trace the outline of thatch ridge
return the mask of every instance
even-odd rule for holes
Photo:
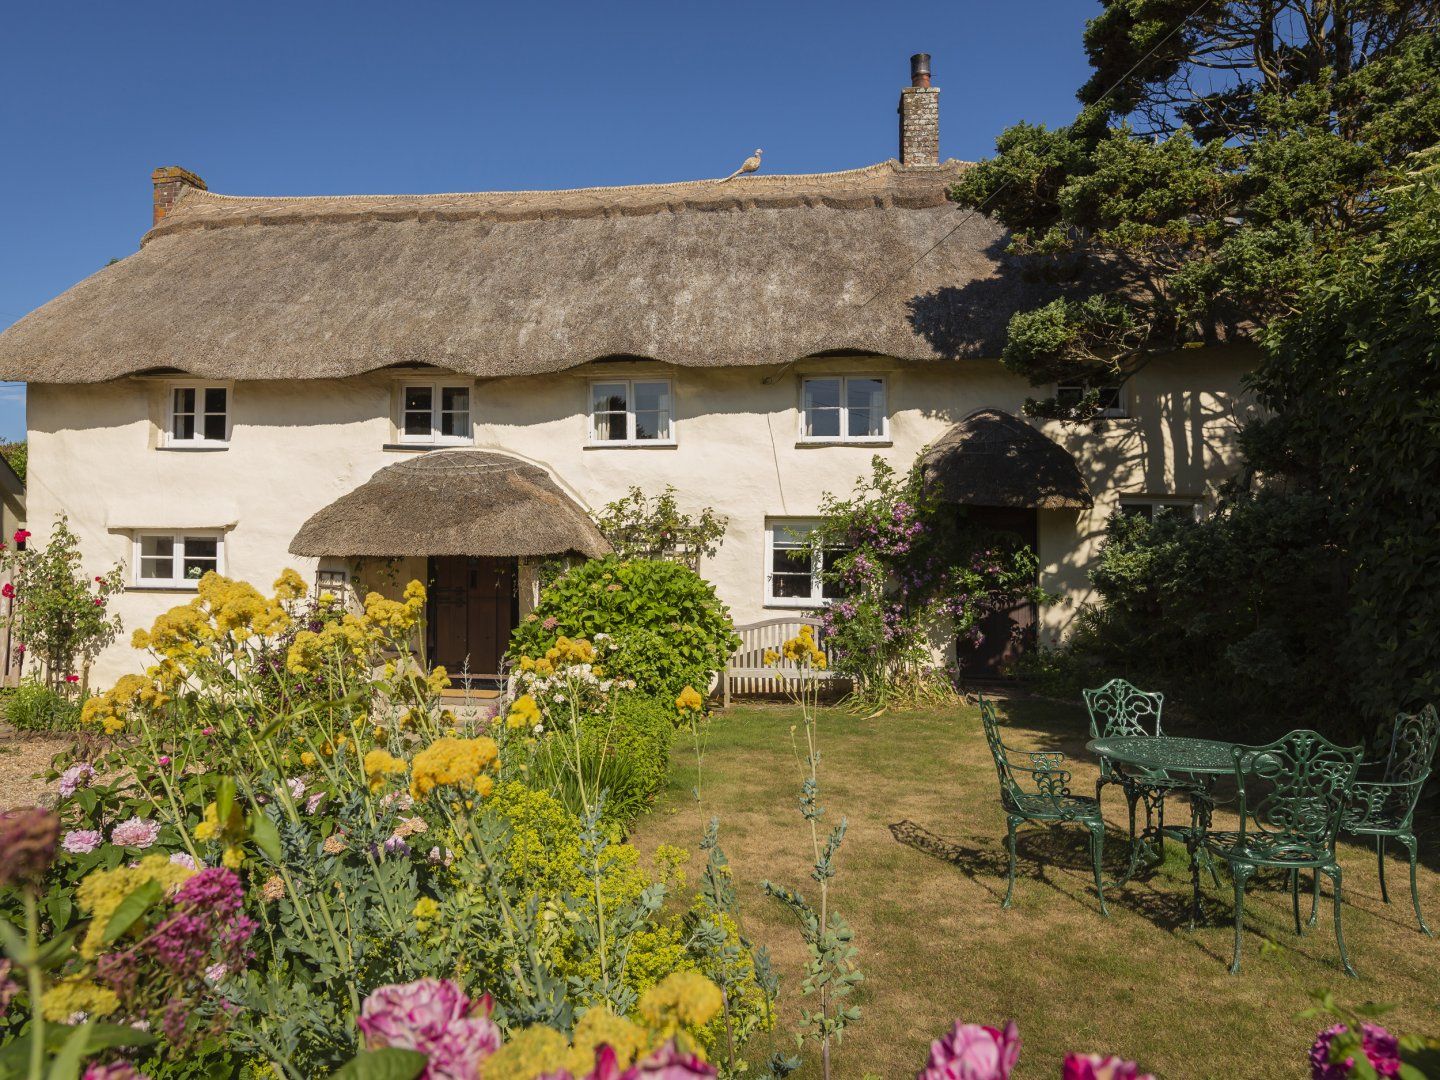
[[[0,334],[0,378],[52,383],[95,382],[166,368],[212,380],[343,378],[395,365],[424,364],[484,378],[560,372],[605,356],[644,356],[681,367],[775,366],[817,353],[845,350],[927,361],[999,355],[1010,313],[1054,296],[1005,253],[1007,235],[994,221],[946,202],[945,193],[965,165],[902,168],[885,162],[849,172],[796,177],[752,175],[729,181],[565,191],[453,195],[251,198],[188,190],[135,254],[103,269]]]
[[[292,555],[340,558],[418,556],[543,557],[570,555],[601,557],[612,549],[583,508],[562,491],[542,467],[488,450],[432,450],[378,470],[369,480],[308,518],[289,545]]]
[[[1073,456],[1033,427],[1009,413],[989,408],[974,411],[952,427],[923,454],[920,461],[924,481],[937,487],[942,500],[961,505],[1048,509],[1089,507],[1094,503]]]

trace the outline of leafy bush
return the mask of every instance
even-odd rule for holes
[[[674,486],[668,485],[659,496],[647,497],[639,487],[632,487],[624,498],[609,503],[596,517],[597,526],[620,557],[626,559],[665,559],[677,561],[696,569],[702,556],[713,558],[726,530],[729,520],[708,507],[693,515],[687,515],[678,510]]]
[[[582,638],[614,646],[604,659],[605,674],[612,679],[633,680],[637,692],[664,702],[673,701],[687,685],[704,690],[739,644],[730,615],[710,584],[689,568],[664,560],[624,560],[614,556],[584,563],[568,571],[542,593],[539,607],[521,623],[512,637],[509,656],[513,664],[522,656],[541,657],[562,637]]]
[[[37,680],[28,679],[6,694],[3,705],[4,718],[17,729],[32,732],[65,731],[74,729],[78,724],[80,707],[66,695]]]

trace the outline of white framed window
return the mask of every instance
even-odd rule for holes
[[[852,375],[805,377],[801,383],[801,425],[800,438],[802,442],[882,442],[888,437],[887,384],[884,376]]]
[[[132,581],[135,586],[162,588],[195,588],[200,578],[208,571],[223,572],[224,542],[223,534],[217,531],[187,530],[182,532],[162,531],[137,532],[134,537],[133,570]]]
[[[1199,500],[1178,497],[1158,496],[1121,497],[1119,509],[1122,514],[1142,517],[1152,521],[1164,514],[1174,514],[1194,520],[1199,520],[1201,508]]]
[[[472,386],[468,383],[425,380],[407,380],[399,386],[398,437],[400,442],[424,445],[458,445],[474,443],[471,413]]]
[[[1124,383],[1098,384],[1089,381],[1059,382],[1056,387],[1055,397],[1058,404],[1068,408],[1076,407],[1093,392],[1098,393],[1098,407],[1097,416],[1108,418],[1123,418],[1129,416]]]
[[[230,436],[230,388],[222,384],[176,384],[169,387],[165,445],[173,447],[222,447],[228,444]]]
[[[766,549],[765,606],[811,608],[821,606],[841,595],[837,586],[827,581],[826,576],[844,552],[843,548],[822,546],[813,534],[818,524],[814,519],[790,518],[775,518],[766,520]]]
[[[672,383],[667,379],[614,379],[591,381],[589,409],[590,423],[589,440],[594,445],[671,445],[675,444]]]

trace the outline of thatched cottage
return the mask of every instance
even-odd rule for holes
[[[596,555],[606,547],[587,515],[628,490],[675,486],[688,506],[712,506],[730,518],[723,546],[702,568],[741,623],[823,604],[822,562],[805,540],[823,493],[848,491],[876,453],[905,468],[922,452],[954,502],[977,507],[1036,543],[1045,585],[1067,601],[1037,613],[1043,641],[1061,634],[1087,592],[1087,570],[1109,514],[1175,504],[1201,512],[1235,464],[1234,434],[1250,408],[1240,390],[1246,355],[1220,349],[1152,362],[1117,394],[1103,430],[1017,420],[1030,387],[998,363],[1009,315],[1042,290],[1007,256],[1001,228],[946,201],[945,190],[966,164],[939,158],[938,93],[919,57],[911,86],[901,91],[899,159],[842,172],[555,191],[281,198],[220,195],[180,167],[155,170],[153,223],[136,253],[98,272],[0,334],[0,377],[28,382],[31,529],[42,543],[56,514],[66,513],[96,571],[120,559],[132,582],[118,609],[131,629],[181,600],[208,568],[264,584],[292,564],[326,584],[391,572],[432,581],[431,653],[454,670],[495,673],[508,631],[533,601],[536,561],[557,554]],[[123,642],[101,658],[100,681],[138,664]]]

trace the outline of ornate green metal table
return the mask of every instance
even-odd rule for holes
[[[1209,794],[1217,777],[1235,775],[1234,743],[1213,740],[1167,736],[1111,736],[1087,742],[1087,750],[1142,779],[1145,774],[1180,774],[1194,778],[1198,789],[1192,800],[1192,825],[1183,831],[1191,866],[1192,892],[1191,927],[1200,916],[1200,850],[1211,823],[1213,802]]]

